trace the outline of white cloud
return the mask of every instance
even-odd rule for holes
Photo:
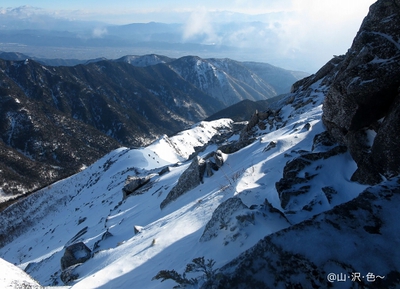
[[[214,30],[214,25],[212,20],[208,11],[204,8],[199,8],[191,13],[186,22],[184,27],[183,36],[183,40],[187,41],[197,36],[203,36],[206,38],[206,42],[213,43],[218,42],[219,40]]]
[[[270,27],[280,39],[277,44],[282,57],[295,57],[301,55],[302,58],[307,58],[318,67],[324,64],[335,54],[344,54],[351,45],[354,38],[362,22],[363,18],[367,15],[369,6],[376,1],[370,0],[354,0],[350,1],[346,0],[292,0],[290,7],[287,7],[287,11],[281,19],[277,20],[278,25]]]
[[[93,28],[92,37],[95,38],[101,38],[105,36],[108,32],[106,28],[95,28],[94,30]]]

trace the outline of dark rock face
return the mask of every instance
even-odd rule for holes
[[[376,166],[386,177],[390,177],[394,175],[398,175],[400,172],[400,155],[398,150],[400,146],[400,94],[398,94],[395,101],[391,107],[391,108],[380,128],[375,138],[375,140],[372,146],[372,161]]]
[[[75,280],[76,280],[79,278],[79,274],[75,272],[75,269],[80,266],[80,264],[76,264],[76,265],[71,266],[62,271],[60,278],[65,285],[68,285]]]
[[[219,168],[221,168],[222,167],[224,163],[224,159],[221,151],[219,150],[217,150],[214,154],[214,158],[216,166]]]
[[[206,167],[206,162],[200,157],[196,156],[193,160],[189,167],[184,171],[180,177],[176,186],[171,190],[167,196],[160,205],[160,208],[163,209],[166,205],[175,200],[180,196],[192,189],[196,187],[202,182]]]
[[[352,179],[359,182],[373,184],[382,180],[379,174],[389,177],[400,173],[400,158],[395,156],[394,151],[400,146],[400,128],[398,123],[399,115],[400,59],[400,1],[394,0],[377,1],[370,9],[370,13],[364,20],[351,48],[334,70],[335,77],[326,96],[323,108],[323,121],[329,132],[338,142],[347,146],[352,156],[359,166]],[[371,127],[378,128],[377,121],[383,118],[371,149],[368,145],[365,136],[365,131]]]
[[[69,246],[65,248],[65,251],[63,256],[61,259],[61,266],[62,270],[68,269],[67,268],[77,264],[86,262],[87,260],[91,258],[91,251],[83,242],[79,242]]]

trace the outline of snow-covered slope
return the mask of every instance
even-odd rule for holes
[[[351,180],[360,160],[347,143],[338,142],[323,124],[321,116],[326,110],[327,96],[338,91],[333,84],[355,66],[342,64],[345,57],[335,57],[314,75],[296,83],[291,93],[274,103],[268,110],[255,112],[245,127],[238,130],[239,125],[228,119],[200,123],[172,137],[163,136],[151,145],[136,149],[121,148],[110,153],[83,171],[29,196],[0,213],[2,224],[0,231],[0,257],[23,269],[44,286],[67,284],[73,288],[171,288],[176,282],[206,288],[399,288],[400,281],[399,226],[399,176],[391,176],[371,188]],[[400,13],[398,2],[381,0],[370,11],[379,10],[385,17],[377,17],[377,23],[388,28],[393,9]],[[392,127],[397,127],[398,109],[386,113]],[[354,109],[345,96],[338,98],[344,112]],[[368,143],[379,141],[380,127],[376,136],[368,126]],[[385,157],[397,156],[397,146],[393,145],[385,152]],[[352,131],[339,130],[349,138]],[[375,97],[388,92],[381,89]],[[391,142],[397,144],[396,134]],[[398,82],[395,90],[398,101]],[[384,63],[383,67],[394,69]]]
[[[133,65],[133,66],[144,67],[154,65],[161,63],[167,63],[172,61],[174,59],[171,59],[165,56],[157,55],[153,54],[149,54],[149,55],[138,56],[132,55],[128,55],[118,59],[116,61],[126,62]]]
[[[22,270],[13,265],[6,261],[0,258],[0,280],[1,288],[8,288],[13,289],[17,288],[26,289],[38,289],[43,288],[27,274]]]
[[[365,187],[348,181],[356,164],[346,152],[328,157],[323,161],[318,159],[310,166],[298,171],[300,176],[315,175],[309,182],[309,191],[294,197],[282,209],[282,196],[277,192],[276,185],[283,176],[286,164],[312,149],[314,137],[324,131],[321,121],[321,109],[324,87],[318,83],[305,95],[290,95],[278,104],[282,107],[264,127],[260,124],[248,130],[248,134],[255,138],[249,145],[233,153],[222,153],[224,164],[210,175],[206,174],[198,186],[173,201],[161,210],[160,205],[191,163],[187,158],[196,151],[200,157],[206,158],[210,153],[231,143],[239,143],[240,134],[230,135],[234,123],[227,119],[210,122],[203,122],[170,138],[163,137],[147,147],[138,149],[121,148],[110,153],[82,172],[59,182],[14,205],[2,213],[1,245],[0,256],[24,269],[43,285],[62,285],[60,262],[66,246],[83,241],[93,252],[93,257],[72,271],[80,276],[69,284],[76,288],[170,288],[175,283],[171,281],[161,282],[152,279],[160,270],[173,269],[181,273],[192,259],[203,256],[216,261],[215,267],[220,267],[254,245],[265,236],[307,219],[336,205],[356,197]],[[238,197],[241,201],[240,210],[226,214],[223,225],[207,225],[220,204],[224,203],[232,197]],[[128,176],[149,177],[150,181],[131,196],[123,199],[122,189]],[[329,201],[321,189],[328,186],[338,193],[331,195]],[[215,134],[227,138],[222,144],[216,141]],[[332,165],[337,168],[333,174],[331,170]]]
[[[202,91],[224,103],[227,107],[245,99],[249,99],[254,101],[258,100],[262,100],[278,95],[272,85],[271,85],[239,62],[228,59],[202,59],[198,57],[190,56],[181,58],[169,63],[169,67],[184,79],[189,82]]]

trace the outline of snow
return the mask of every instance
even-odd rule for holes
[[[266,198],[275,208],[282,209],[275,184],[282,176],[283,169],[287,161],[296,157],[298,150],[311,150],[313,137],[324,130],[321,120],[322,106],[309,106],[296,114],[290,105],[283,109],[282,113],[288,122],[284,127],[260,136],[257,141],[235,153],[224,156],[225,164],[210,177],[205,177],[202,184],[177,199],[161,210],[160,204],[191,162],[186,159],[199,147],[208,144],[212,137],[232,125],[232,121],[228,119],[201,123],[171,137],[164,136],[147,147],[135,149],[121,148],[110,153],[81,172],[40,191],[28,213],[34,222],[20,235],[0,249],[0,256],[24,269],[31,263],[35,262],[28,271],[42,285],[49,286],[56,282],[60,283],[60,261],[66,244],[71,241],[82,241],[91,249],[98,244],[93,257],[74,270],[81,277],[72,284],[72,288],[172,288],[173,282],[151,281],[160,270],[173,269],[181,273],[192,259],[203,256],[216,261],[215,267],[220,267],[254,245],[263,237],[287,227],[288,223],[272,215],[265,218],[256,217],[254,223],[244,228],[237,242],[222,243],[233,234],[223,231],[217,238],[204,242],[199,242],[205,227],[218,205],[236,195],[247,207],[263,204]],[[347,153],[325,160],[317,178],[312,180],[312,190],[297,200],[300,207],[310,202],[310,197],[321,201],[321,205],[316,205],[312,211],[296,210],[288,217],[291,223],[298,223],[332,207],[321,195],[321,187],[332,184],[339,193],[333,197],[332,204],[339,204],[356,197],[365,187],[348,181],[356,165]],[[122,188],[128,176],[153,174],[150,183],[143,194],[122,198]],[[218,147],[211,144],[199,155],[204,156]],[[268,151],[263,151],[271,141],[276,141],[278,146]],[[167,165],[170,171],[161,175],[156,174]],[[300,130],[307,122],[311,124],[311,130]],[[102,236],[107,230],[112,236],[102,240]],[[81,237],[76,234],[86,227],[87,231]],[[134,226],[139,226],[142,230],[135,235]],[[331,167],[339,168],[332,173]],[[322,95],[316,104],[322,102]],[[16,221],[10,217],[9,222]],[[237,135],[230,139],[238,139]]]
[[[27,274],[22,270],[13,265],[6,261],[0,258],[0,284],[2,289],[9,288],[24,288],[39,289],[40,285],[35,281]]]

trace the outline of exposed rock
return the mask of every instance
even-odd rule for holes
[[[160,205],[160,208],[163,209],[166,205],[175,200],[180,196],[194,188],[198,186],[202,182],[206,166],[205,160],[197,156],[196,156],[193,160],[189,167],[184,171],[180,177],[176,186],[174,186],[167,196]]]
[[[264,148],[263,152],[266,152],[276,147],[277,145],[277,141],[272,141],[266,146],[268,147]]]
[[[68,285],[79,278],[79,274],[75,272],[75,269],[81,265],[81,263],[80,263],[69,267],[62,271],[60,278],[65,285]]]
[[[257,135],[258,130],[264,131],[268,129],[271,131],[275,128],[276,129],[283,127],[285,124],[280,114],[280,109],[270,109],[262,112],[255,111],[245,128],[241,131],[240,136],[239,142],[243,142],[250,139],[254,139]]]
[[[249,145],[255,141],[255,138],[250,138],[252,139],[246,139],[235,142],[217,147],[219,148],[217,149],[226,154],[231,154],[238,151],[243,148]]]
[[[400,152],[399,154],[400,143],[400,94],[398,94],[396,99],[390,109],[378,131],[371,149],[372,161],[378,171],[386,177],[391,177],[400,174]]]
[[[105,233],[103,233],[101,240],[105,240],[113,236],[114,235],[107,230]]]
[[[91,251],[83,242],[79,242],[69,246],[65,248],[65,251],[63,256],[61,259],[61,267],[63,271],[67,268],[76,264],[83,263],[89,259],[91,258]]]
[[[323,122],[332,136],[340,143],[349,147],[349,151],[356,162],[359,168],[352,178],[362,183],[374,184],[382,180],[379,174],[389,177],[400,173],[400,157],[394,157],[394,151],[400,144],[398,119],[400,102],[397,101],[400,84],[400,64],[398,60],[400,56],[400,45],[397,41],[400,37],[400,10],[399,1],[395,0],[376,1],[371,7],[369,14],[364,20],[351,48],[336,69],[336,75],[326,96],[323,108]],[[383,123],[377,134],[372,151],[366,150],[362,131],[374,124],[384,116]]]
[[[208,155],[204,157],[205,163],[205,173],[207,177],[209,177],[213,176],[214,172],[212,171],[217,171],[223,166],[224,162],[224,158],[223,153],[219,150],[215,151],[217,152],[212,152],[208,154]]]
[[[290,222],[287,218],[285,214],[273,206],[268,200],[269,199],[265,199],[263,204],[260,207],[259,211],[262,212],[267,212],[272,214],[276,214],[280,216],[279,217],[285,220],[288,224],[289,226]]]
[[[144,227],[140,226],[135,225],[134,227],[134,231],[135,235],[141,233],[143,229],[143,228]]]
[[[398,237],[400,230],[396,222],[387,221],[397,215],[400,198],[399,179],[389,181],[377,186],[368,188],[352,201],[335,207],[331,210],[318,215],[311,219],[295,225],[266,237],[254,246],[220,269],[216,273],[217,277],[212,284],[207,284],[201,288],[323,288],[334,287],[346,284],[344,288],[397,288],[400,280],[400,271],[399,254],[392,249],[398,247]],[[351,273],[360,272],[360,276],[366,276],[369,272],[384,278],[375,278],[373,282],[361,277],[359,282],[351,282]],[[328,283],[327,278],[329,273],[335,274],[335,278],[341,273],[346,276],[346,282],[341,282],[336,279],[334,283]],[[366,250],[372,254],[365,254]]]
[[[313,84],[317,82],[322,79],[323,79],[323,84],[329,84],[332,77],[332,71],[335,71],[335,68],[341,63],[344,58],[344,56],[337,56],[333,58],[314,74],[304,78],[300,80],[293,84],[291,89],[291,93],[293,93],[306,90]],[[293,104],[296,98],[292,97],[291,96],[289,103]]]
[[[136,190],[149,182],[151,177],[150,175],[144,177],[136,176],[129,176],[125,182],[125,185],[122,190],[123,192],[123,199],[126,199],[127,196],[134,194]]]
[[[302,131],[303,130],[309,131],[311,128],[311,124],[307,122],[303,127]]]
[[[94,243],[93,250],[94,251],[99,248],[100,248],[100,244],[102,240],[103,241],[113,236],[108,230],[107,228],[107,231],[104,233],[103,234],[100,240],[98,240]]]
[[[222,167],[224,163],[224,159],[223,154],[221,150],[217,150],[214,155],[214,157],[215,163],[218,168],[221,168]]]
[[[166,173],[170,172],[170,168],[167,166],[165,167],[158,172],[158,173],[160,176]]]
[[[336,145],[336,141],[332,137],[327,131],[325,131],[321,133],[316,135],[315,136],[313,140],[312,151],[313,151],[319,148],[326,150],[327,147],[331,147],[335,145]]]
[[[327,198],[328,202],[331,203],[333,196],[334,195],[336,195],[338,193],[333,187],[329,186],[325,187],[323,187],[322,190]]]
[[[316,176],[315,169],[309,171],[313,173],[304,172],[305,169],[310,166],[315,161],[323,159],[326,159],[339,154],[345,153],[348,149],[344,146],[336,146],[327,151],[315,153],[302,153],[301,156],[294,159],[288,162],[284,167],[283,176],[275,185],[281,201],[281,205],[283,209],[288,209],[291,201],[295,196],[306,194],[310,189],[308,182]],[[299,176],[302,171],[304,176]]]
[[[83,228],[77,233],[68,241],[67,242],[65,245],[65,247],[66,247],[74,243],[78,243],[78,242],[83,239],[81,237],[85,234],[87,233],[88,229],[87,225],[86,227]]]
[[[205,148],[206,149],[208,144],[207,143],[201,146],[197,146],[193,147],[194,151],[193,153],[189,155],[187,159],[190,160],[197,156],[199,153],[204,152]]]
[[[217,236],[219,231],[223,230],[227,230],[237,225],[233,217],[240,211],[246,210],[250,211],[246,205],[244,205],[240,198],[236,197],[228,199],[219,205],[214,211],[210,220],[206,225],[203,233],[200,239],[201,243],[202,242],[208,241]]]
[[[207,177],[209,177],[213,176],[214,173],[213,170],[214,169],[218,170],[218,166],[217,168],[216,164],[209,160],[206,160],[206,164],[205,173]]]
[[[279,224],[279,228],[284,228],[290,225],[290,223],[283,213],[271,205],[266,198],[264,203],[260,205],[253,205],[249,208],[244,204],[239,197],[234,197],[228,199],[219,205],[215,210],[210,220],[207,224],[201,237],[199,242],[205,242],[216,239],[225,246],[231,243],[239,244],[239,247],[249,239],[251,235],[255,233],[251,228],[253,226],[265,226],[267,230],[275,230],[272,228]]]

